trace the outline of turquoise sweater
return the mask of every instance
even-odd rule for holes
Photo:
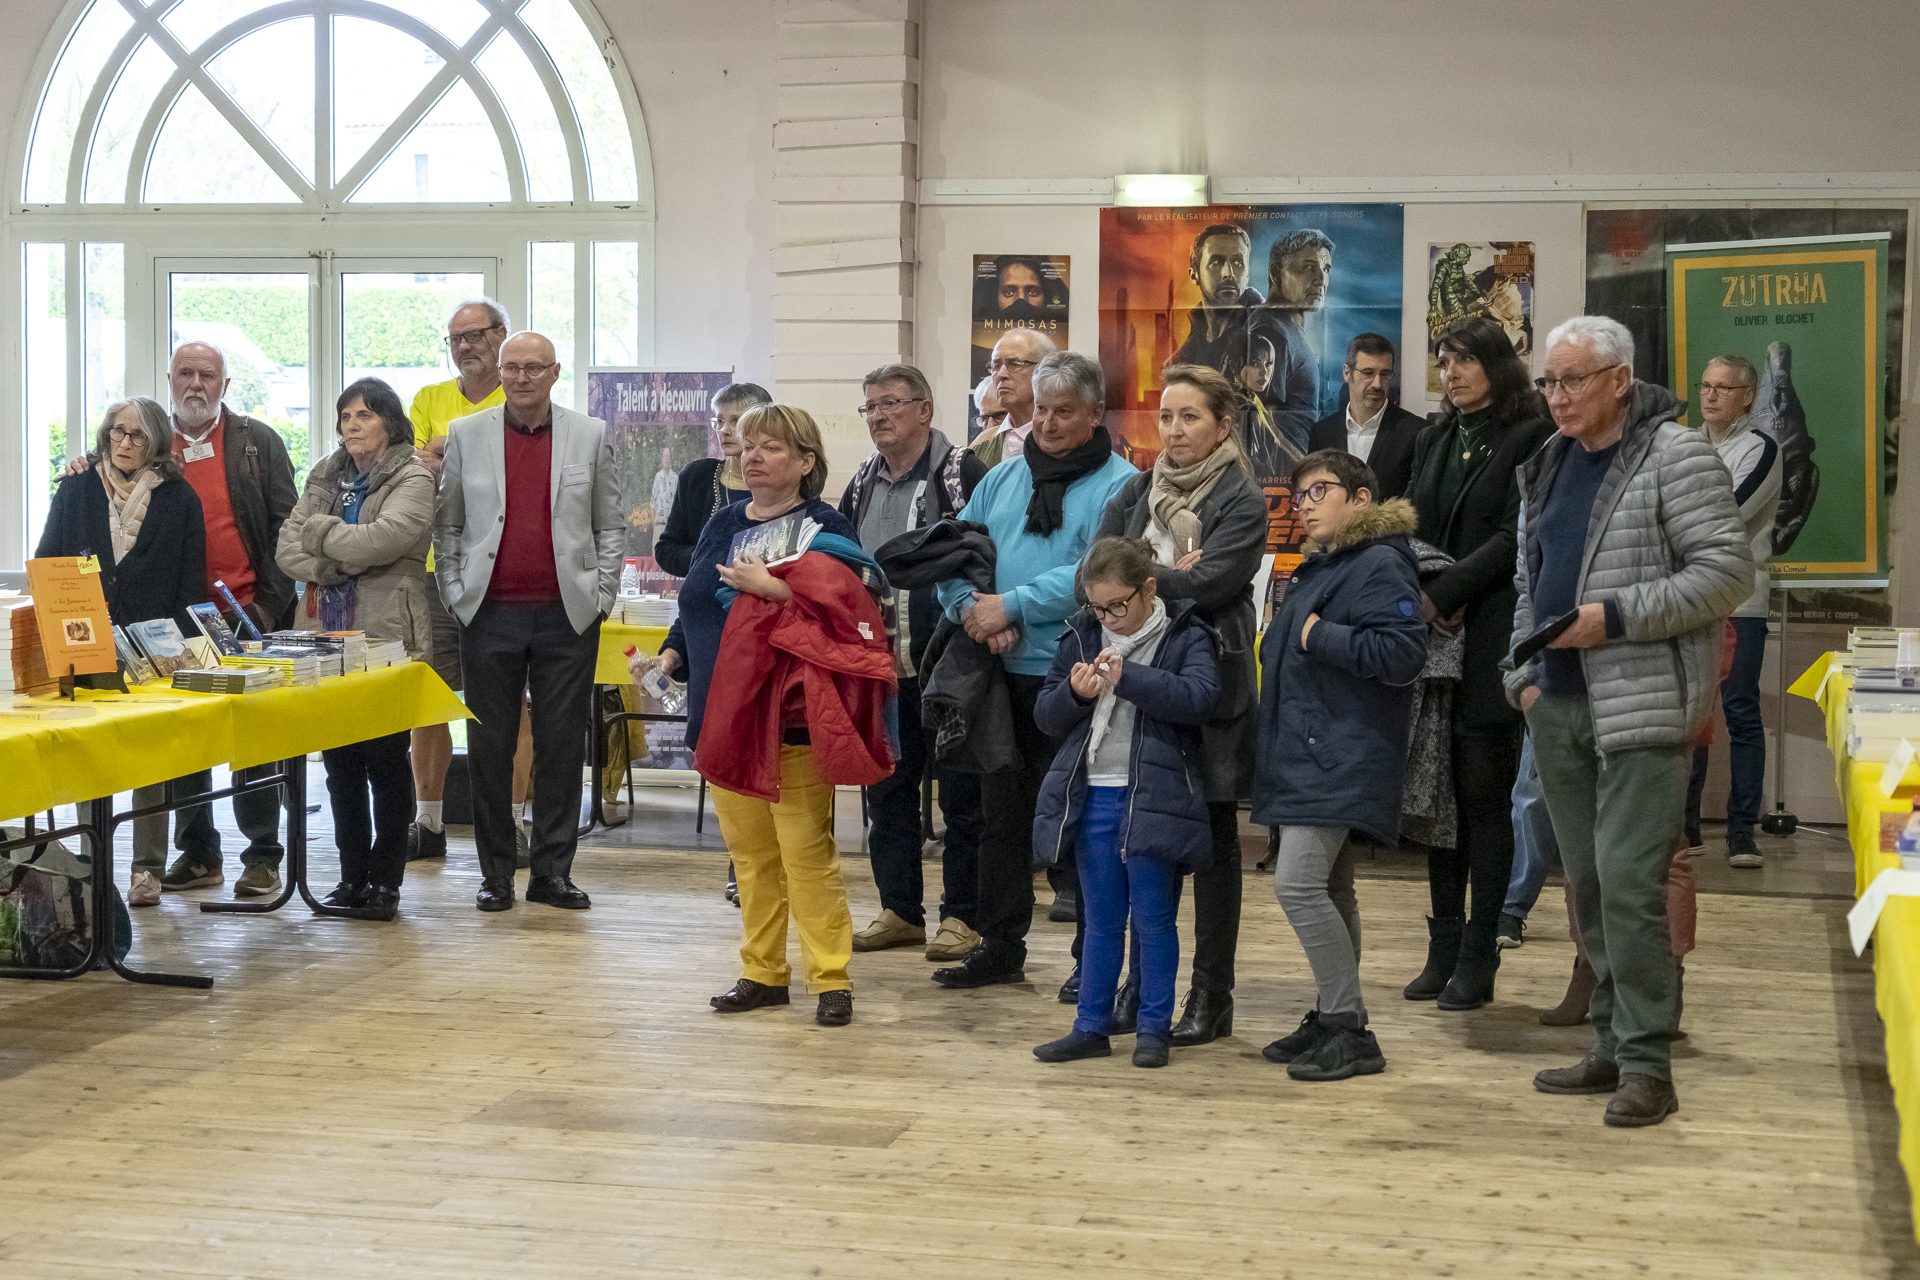
[[[1008,615],[1021,631],[1018,645],[1002,659],[1008,672],[1039,677],[1047,675],[1066,621],[1079,607],[1074,587],[1078,563],[1092,541],[1108,503],[1138,471],[1116,453],[1099,469],[1075,481],[1065,493],[1063,526],[1045,538],[1026,532],[1027,508],[1033,492],[1032,473],[1023,457],[1000,463],[982,479],[957,518],[986,525],[996,549],[995,589],[1004,596]],[[958,622],[972,606],[972,586],[962,579],[941,583],[937,594],[948,617]]]

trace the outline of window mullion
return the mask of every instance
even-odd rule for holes
[[[83,242],[76,239],[64,243],[65,268],[64,275],[66,347],[66,455],[69,460],[86,453],[84,414],[84,289],[82,281]]]
[[[334,189],[332,179],[333,105],[333,82],[332,15],[317,5],[314,16],[315,82],[314,94],[315,110],[314,130],[315,134],[314,175],[315,200],[324,208],[332,208],[340,197]]]

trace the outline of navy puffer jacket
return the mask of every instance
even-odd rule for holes
[[[1428,657],[1428,632],[1419,615],[1421,588],[1409,539],[1417,521],[1412,506],[1396,498],[1362,511],[1327,549],[1312,551],[1294,574],[1283,601],[1261,642],[1262,673],[1253,797],[1253,822],[1272,826],[1349,827],[1389,847],[1397,843],[1414,688]],[[1299,634],[1309,614],[1320,615],[1303,650]]]
[[[1119,835],[1121,856],[1145,855],[1193,870],[1211,864],[1211,838],[1200,759],[1200,727],[1211,719],[1218,697],[1217,632],[1196,613],[1192,601],[1169,602],[1169,623],[1151,664],[1124,663],[1115,695],[1134,704],[1128,813]],[[1077,836],[1087,794],[1087,750],[1095,701],[1078,697],[1068,676],[1074,664],[1093,660],[1103,647],[1101,626],[1090,610],[1083,609],[1069,619],[1035,708],[1037,726],[1062,743],[1040,789],[1033,831],[1033,858],[1054,866]]]

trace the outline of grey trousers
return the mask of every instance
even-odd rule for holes
[[[1274,877],[1274,893],[1305,951],[1316,982],[1319,1012],[1359,1029],[1367,1022],[1359,980],[1361,935],[1354,884],[1354,854],[1346,828],[1284,827],[1281,832]]]
[[[1541,696],[1528,713],[1536,763],[1597,985],[1589,1007],[1601,1057],[1617,1063],[1621,1071],[1671,1081],[1671,1042],[1676,1031],[1679,987],[1667,920],[1668,868],[1680,830],[1689,776],[1690,744],[1598,753],[1588,699]]]

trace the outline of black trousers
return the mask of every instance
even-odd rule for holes
[[[403,881],[408,829],[414,814],[414,794],[409,752],[410,732],[405,731],[322,752],[341,866],[341,881],[351,885],[368,885],[397,890]]]
[[[512,768],[523,698],[530,694],[533,758],[533,831],[531,841],[531,874],[536,877],[569,876],[577,842],[590,703],[600,632],[598,621],[576,634],[562,604],[504,605],[487,602],[462,630],[461,659],[467,706],[478,719],[468,725],[468,756],[472,784],[475,837],[483,876],[489,880],[510,880],[516,871],[512,803]]]
[[[900,752],[895,772],[888,779],[867,788],[871,867],[882,906],[913,925],[925,925],[921,785],[929,766],[932,743],[923,734],[920,715],[920,687],[917,678],[902,678],[897,699]],[[938,916],[956,918],[973,927],[978,883],[978,855],[982,825],[978,778],[935,767],[940,803],[947,823],[943,862],[943,896]]]
[[[1239,807],[1237,801],[1207,802],[1213,859],[1211,865],[1192,874],[1195,901],[1194,948],[1191,986],[1211,993],[1232,991],[1243,895],[1243,875],[1239,837]],[[1130,931],[1128,979],[1140,974],[1138,934]],[[1085,934],[1085,910],[1081,911],[1071,952],[1076,961],[1080,960]]]
[[[1497,930],[1511,875],[1514,852],[1511,794],[1517,777],[1522,731],[1517,727],[1510,731],[1480,732],[1470,735],[1456,733],[1452,742],[1455,794],[1458,816],[1457,848],[1429,850],[1430,897],[1434,919],[1458,918],[1467,913],[1469,934],[1489,943]],[[1467,912],[1469,884],[1471,888],[1471,912]]]
[[[1023,965],[1034,906],[1032,829],[1040,788],[1057,746],[1034,722],[1034,711],[1044,678],[1008,673],[1006,677],[1011,704],[1015,747],[1021,763],[1014,769],[980,776],[980,789],[984,828],[979,854],[979,888],[976,929],[982,935],[985,959],[1007,969]]]

